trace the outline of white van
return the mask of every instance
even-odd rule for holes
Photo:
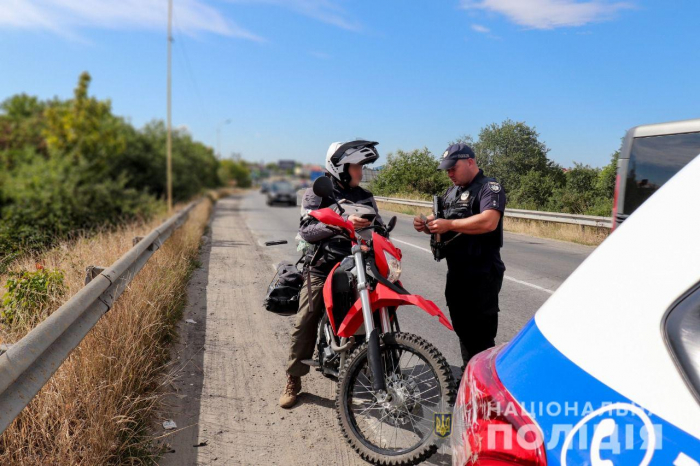
[[[700,119],[638,126],[629,130],[624,140],[619,159],[613,209],[613,229],[621,223],[668,180],[700,153]]]

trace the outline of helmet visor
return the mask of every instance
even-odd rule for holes
[[[358,164],[362,165],[372,163],[377,160],[379,156],[374,146],[378,144],[377,142],[363,141],[353,141],[341,145],[335,152],[331,159],[331,160],[336,166],[342,164]]]

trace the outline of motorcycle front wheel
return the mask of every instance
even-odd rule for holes
[[[450,366],[438,350],[425,340],[413,334],[401,333],[390,333],[381,336],[380,350],[389,400],[378,402],[372,389],[372,377],[368,362],[368,344],[364,343],[353,352],[340,374],[336,402],[337,414],[343,434],[353,448],[365,460],[374,464],[398,466],[416,464],[423,461],[437,451],[439,443],[449,435],[449,422],[456,394],[456,389]]]

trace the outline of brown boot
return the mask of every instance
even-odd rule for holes
[[[279,403],[280,407],[288,409],[295,405],[297,400],[297,396],[301,390],[301,377],[291,375],[287,374],[287,383],[285,389],[280,398]]]

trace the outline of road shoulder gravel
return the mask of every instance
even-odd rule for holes
[[[230,197],[217,202],[211,224],[211,238],[202,249],[201,266],[194,275],[188,290],[189,301],[180,328],[179,341],[173,351],[173,369],[179,376],[167,387],[174,392],[162,418],[175,420],[179,430],[165,438],[166,452],[159,463],[164,465],[243,464],[268,464],[341,465],[364,464],[339,436],[334,407],[335,383],[313,372],[303,379],[303,389],[297,406],[290,410],[283,410],[276,405],[285,381],[284,372],[293,317],[281,317],[266,312],[262,306],[266,286],[272,277],[271,260],[248,229],[239,212],[241,197]],[[196,324],[186,323],[187,319],[195,320]]]

